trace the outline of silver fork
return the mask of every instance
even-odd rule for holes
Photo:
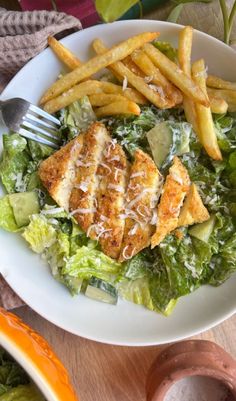
[[[29,102],[20,98],[14,98],[4,101],[0,101],[0,110],[2,114],[3,121],[8,128],[27,138],[54,148],[57,149],[61,141],[60,136],[58,131],[61,125],[60,121],[58,119],[44,111],[40,108],[33,105]]]

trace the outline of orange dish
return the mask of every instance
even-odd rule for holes
[[[44,338],[37,333],[23,322],[23,321],[13,314],[8,312],[0,307],[0,345],[20,364],[30,377],[36,384],[46,399],[48,401],[78,401],[69,379],[68,373],[63,365]]]

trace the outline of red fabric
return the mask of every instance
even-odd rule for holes
[[[80,19],[83,27],[86,27],[94,25],[100,20],[95,8],[93,0],[54,0],[58,11],[68,13],[66,14],[72,15]],[[20,4],[23,11],[42,10],[51,10],[53,9],[51,0],[20,0]]]

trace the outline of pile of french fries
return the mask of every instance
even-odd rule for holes
[[[84,63],[53,37],[48,38],[49,45],[56,55],[71,71],[60,78],[44,93],[40,102],[48,113],[53,113],[65,107],[84,96],[88,96],[95,112],[98,117],[121,114],[129,114],[140,115],[140,105],[151,103],[161,109],[165,109],[183,105],[186,119],[193,127],[199,139],[209,156],[216,160],[221,160],[222,156],[218,144],[212,117],[212,113],[224,113],[228,110],[236,112],[236,83],[232,83],[211,75],[207,76],[203,58],[191,64],[191,58],[193,35],[193,27],[187,26],[181,30],[179,35],[178,58],[178,64],[173,62],[150,43],[158,38],[159,32],[145,32],[132,37],[108,49],[100,39],[94,39],[93,45],[96,55]],[[117,79],[118,84],[107,82],[93,78],[94,74],[107,67]]]

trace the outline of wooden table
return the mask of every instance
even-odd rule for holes
[[[145,401],[145,383],[146,377],[149,367],[161,348],[154,346],[141,348],[139,347],[121,347],[101,344],[78,337],[68,333],[48,322],[26,306],[13,311],[27,323],[44,336],[52,346],[65,365],[69,372],[73,383],[81,401]],[[219,344],[234,357],[236,357],[236,315],[215,328],[193,338],[212,340]],[[169,5],[160,11],[149,15],[149,18],[158,19],[165,19],[166,15],[169,11]],[[16,0],[0,0],[0,5],[15,9]],[[215,36],[222,37],[222,26],[214,27],[218,32],[214,32]],[[182,17],[183,19],[189,17],[187,10]],[[201,9],[204,15],[203,8],[207,6],[202,4]],[[182,20],[183,23],[191,23],[188,21]],[[200,7],[200,4],[196,4],[195,7]],[[204,30],[202,26],[198,27]]]
[[[23,307],[13,311],[27,323],[44,336],[52,346],[65,365],[69,372],[73,383],[81,401],[145,401],[145,381],[148,370],[152,362],[157,355],[161,348],[156,346],[144,347],[125,347],[106,345],[81,338],[68,333],[61,329],[46,321],[28,307]],[[212,340],[220,345],[233,356],[236,357],[236,315],[215,328],[193,338]]]

